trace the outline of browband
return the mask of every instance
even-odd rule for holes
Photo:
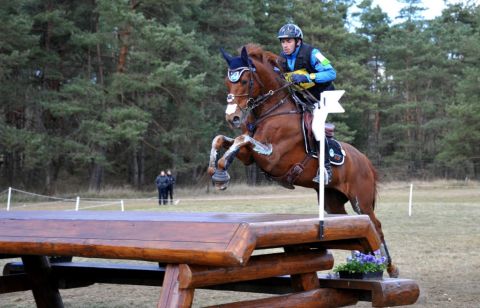
[[[239,81],[241,77],[241,76],[245,71],[249,71],[250,69],[249,67],[237,67],[239,68],[232,69],[228,69],[228,79],[233,83],[235,83]],[[255,70],[253,67],[252,69]]]

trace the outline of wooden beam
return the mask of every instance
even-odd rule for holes
[[[181,264],[182,272],[180,279],[180,288],[196,288],[232,282],[243,281],[286,275],[310,273],[315,273],[315,278],[318,282],[315,271],[326,270],[333,268],[333,256],[324,250],[311,250],[286,254],[287,253],[278,253],[266,255],[260,255],[251,257],[247,265],[242,267],[209,267]]]
[[[13,274],[15,275],[0,276],[0,294],[14,292],[22,291],[31,290],[31,285],[27,275],[25,274]]]
[[[58,214],[59,219],[10,219],[0,220],[0,252],[8,254],[29,254],[53,256],[72,256],[142,260],[170,263],[196,263],[205,265],[226,266],[242,265],[247,262],[255,247],[255,238],[246,223],[216,223],[177,221],[135,221],[121,220],[117,221],[70,219]]]
[[[278,296],[256,300],[244,301],[212,306],[210,307],[235,308],[266,308],[264,307],[273,308],[283,308],[292,307],[299,308],[332,307],[339,307],[357,304],[358,299],[358,295],[355,291],[351,290],[319,289],[307,291],[289,294],[288,295]]]
[[[415,281],[408,279],[395,279],[385,278],[381,280],[340,279],[334,279],[321,276],[320,281],[320,286],[327,288],[352,289],[370,291],[370,298],[364,298],[364,299],[372,302],[372,306],[377,307],[384,307],[406,305],[414,304],[418,299],[420,292],[418,285]]]
[[[324,234],[323,239],[319,240],[319,224],[318,219],[303,219],[268,222],[251,222],[252,231],[257,235],[257,248],[268,248],[282,246],[287,246],[293,242],[298,244],[307,243],[314,243],[318,242],[317,246],[327,245],[333,241],[345,241],[356,248],[360,245],[364,251],[374,251],[380,248],[381,241],[370,218],[366,215],[357,215],[355,216],[341,215],[325,217]],[[342,249],[350,249],[349,245],[344,245]]]

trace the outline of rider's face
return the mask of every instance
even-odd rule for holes
[[[283,52],[287,55],[291,55],[295,50],[296,46],[296,42],[294,38],[284,38],[280,40],[282,47]]]

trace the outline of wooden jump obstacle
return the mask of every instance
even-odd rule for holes
[[[373,251],[379,248],[380,240],[367,215],[352,216],[338,215],[325,217],[323,238],[319,238],[319,220],[313,215],[273,214],[122,212],[99,212],[93,211],[71,212],[32,211],[28,212],[0,212],[0,258],[21,257],[22,261],[7,264],[0,279],[0,293],[32,290],[38,307],[64,307],[58,289],[86,286],[95,283],[112,283],[162,286],[158,307],[191,307],[195,289],[200,288],[268,293],[277,295],[263,299],[224,304],[219,307],[335,307],[355,304],[359,300],[372,301],[372,306],[379,307],[414,304],[419,295],[418,285],[410,279],[359,280],[337,279],[317,275],[317,271],[333,268],[333,257],[327,249],[339,249]],[[153,261],[152,265],[138,265],[110,263],[71,262],[68,257],[79,257]],[[67,257],[67,261],[52,259],[46,256]]]

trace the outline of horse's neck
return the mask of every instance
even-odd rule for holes
[[[295,105],[287,88],[281,89],[284,85],[274,76],[269,76],[269,78],[261,81],[265,84],[263,85],[269,85],[264,89],[264,93],[261,95],[268,95],[269,91],[275,93],[264,102],[264,103],[257,107],[255,114],[258,118],[272,111],[272,109],[277,110],[289,110],[293,109],[292,106],[295,107]],[[278,103],[281,106],[277,106]]]

